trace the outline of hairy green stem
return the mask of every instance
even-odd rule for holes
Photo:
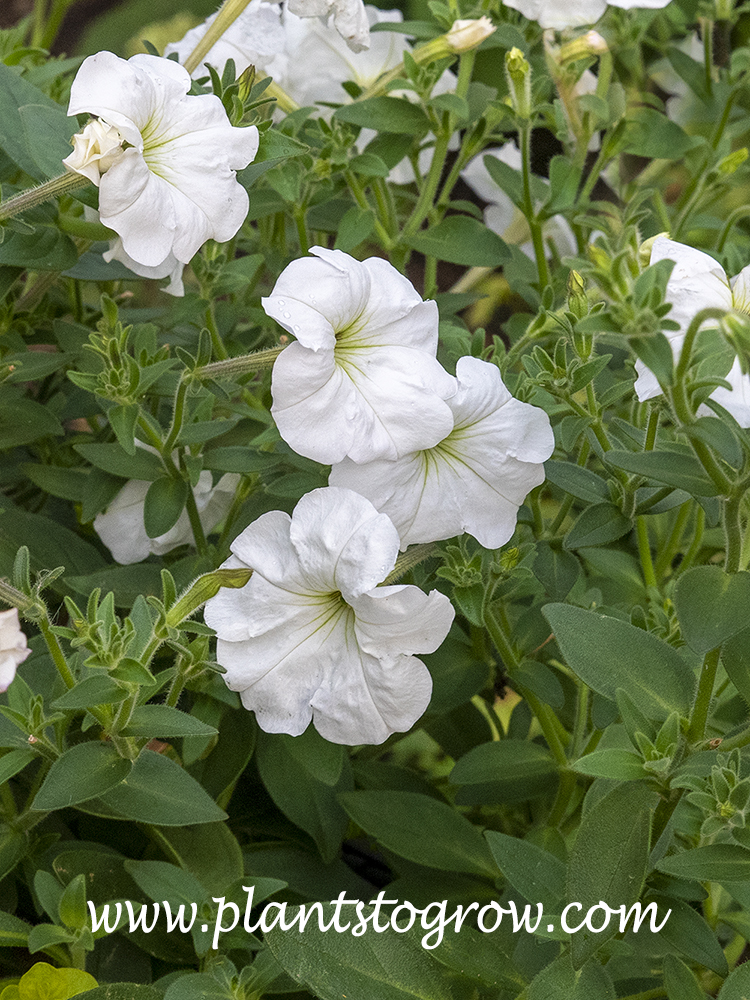
[[[90,180],[82,175],[74,172],[68,172],[21,193],[0,204],[0,223],[56,197],[90,184]]]
[[[698,688],[690,719],[687,735],[688,741],[694,744],[701,742],[705,736],[705,731],[710,708],[719,661],[721,647],[716,647],[705,655],[699,678]]]
[[[657,578],[654,568],[648,535],[647,521],[643,515],[636,518],[636,530],[639,553],[644,580],[647,587],[657,587]]]

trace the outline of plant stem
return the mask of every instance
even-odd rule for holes
[[[544,290],[550,282],[550,278],[547,265],[542,230],[534,205],[531,192],[531,151],[530,147],[531,133],[531,123],[525,120],[520,127],[520,133],[522,160],[522,169],[524,212],[531,231],[539,279],[540,291]]]
[[[699,680],[698,687],[687,734],[688,741],[694,744],[701,742],[705,736],[705,730],[712,698],[721,647],[719,646],[705,654]]]
[[[214,20],[195,48],[185,60],[183,66],[191,75],[198,67],[216,43],[239,16],[248,5],[251,0],[225,0]]]
[[[58,196],[88,185],[92,182],[86,177],[74,172],[67,172],[59,176],[21,193],[5,201],[0,204],[0,222],[11,218]]]
[[[734,492],[725,500],[723,510],[723,524],[725,539],[725,573],[736,573],[740,569],[742,550],[742,531],[741,510],[743,495],[739,492]]]
[[[656,575],[659,580],[666,574],[679,548],[685,526],[691,513],[692,501],[687,501],[679,508],[672,530],[664,548],[657,558],[656,567]]]
[[[705,525],[705,510],[698,504],[696,511],[696,522],[692,541],[682,561],[675,571],[675,577],[687,570],[693,563],[701,547]]]

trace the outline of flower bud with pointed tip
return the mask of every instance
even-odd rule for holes
[[[457,19],[444,37],[451,52],[458,54],[475,48],[497,30],[487,16],[483,16],[477,19]]]
[[[527,119],[531,117],[531,68],[522,51],[515,46],[505,55],[505,66],[511,103],[514,110],[519,117]]]
[[[557,56],[557,61],[562,67],[578,60],[592,56],[598,56],[610,51],[607,42],[598,32],[592,29],[580,36],[562,45]]]
[[[638,249],[638,256],[640,265],[645,268],[649,265],[654,244],[655,241],[660,238],[669,238],[669,233],[665,231],[647,239],[641,243]]]

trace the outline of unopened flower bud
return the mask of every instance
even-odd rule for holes
[[[483,16],[477,19],[464,19],[455,21],[445,38],[451,52],[458,54],[476,48],[479,44],[496,31],[495,27],[487,16]]]
[[[590,30],[584,34],[564,44],[557,55],[557,61],[562,67],[578,60],[592,56],[600,56],[609,50],[606,40],[595,30]]]
[[[531,116],[531,68],[522,51],[515,47],[506,53],[505,62],[506,73],[512,106],[518,116],[526,119]]]
[[[750,155],[747,147],[743,147],[725,156],[717,165],[718,172],[723,175],[731,175],[747,160]]]
[[[75,134],[72,138],[73,152],[62,161],[67,171],[81,174],[98,186],[100,177],[116,160],[121,155],[123,138],[115,127],[108,124],[94,117],[85,127],[82,132]]]
[[[669,238],[669,233],[665,231],[643,241],[638,248],[638,256],[641,267],[646,268],[650,263],[652,251],[655,240],[662,238]]]
[[[569,310],[579,319],[587,315],[589,310],[587,296],[585,292],[585,281],[578,271],[572,270],[569,273],[567,283],[567,301]]]
[[[743,373],[747,374],[750,367],[749,359],[750,355],[750,315],[743,312],[733,311],[727,313],[721,321],[720,328],[727,340],[736,351]]]

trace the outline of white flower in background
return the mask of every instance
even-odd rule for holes
[[[484,162],[486,156],[494,157],[515,171],[520,171],[522,164],[521,151],[510,141],[501,147],[488,149],[471,160],[461,173],[462,178],[477,195],[489,203],[484,211],[484,221],[489,228],[500,235],[509,243],[518,244],[522,252],[533,259],[534,251],[527,220],[501,187],[493,180]],[[546,243],[552,241],[560,256],[577,254],[577,244],[571,228],[564,216],[555,215],[543,224],[543,235]]]
[[[332,14],[333,26],[353,52],[360,52],[370,46],[370,27],[363,0],[287,0],[287,9],[293,14],[303,18],[319,17],[326,21]]]
[[[518,11],[529,20],[537,21],[542,28],[553,28],[559,30],[571,27],[576,27],[595,23],[606,12],[607,0],[534,0],[504,0],[505,5]],[[666,6],[671,0],[610,0],[610,5],[626,9],[640,8],[659,9]]]
[[[676,361],[679,357],[687,330],[695,315],[704,308],[715,308],[746,313],[750,313],[750,265],[730,280],[719,263],[708,254],[664,237],[657,237],[654,241],[649,264],[665,259],[676,261],[667,285],[665,299],[673,305],[667,317],[679,324],[679,330],[666,332]],[[725,378],[732,387],[731,391],[720,386],[710,396],[728,411],[742,427],[750,427],[750,377],[742,372],[738,358]],[[660,395],[662,391],[655,374],[638,359],[635,364],[638,376],[634,388],[639,400],[644,401]],[[701,407],[699,413],[708,415],[712,413],[708,407]]]
[[[252,64],[262,74],[284,47],[285,35],[281,22],[279,5],[261,0],[252,0],[210,50],[191,75],[196,78],[208,76],[207,64],[211,64],[221,76],[226,63],[230,58],[234,60],[237,77]],[[192,53],[216,17],[218,10],[201,24],[189,30],[180,41],[168,44],[163,51],[165,56],[176,53],[181,63]]]
[[[106,510],[95,517],[93,527],[118,564],[128,565],[142,561],[151,554],[162,555],[183,544],[193,544],[194,539],[187,511],[183,510],[175,525],[166,533],[154,538],[148,538],[144,523],[145,498],[151,482],[131,479],[120,491]],[[202,471],[193,490],[200,521],[205,532],[209,533],[228,514],[240,477],[236,474],[225,474],[214,487],[210,471]]]
[[[355,463],[399,456],[435,445],[451,431],[454,419],[445,399],[455,392],[455,381],[437,361],[438,311],[435,301],[424,302],[409,281],[386,261],[376,256],[361,262],[340,251],[316,247],[310,251],[316,256],[294,260],[281,274],[270,296],[261,300],[266,313],[298,339],[278,356],[272,372],[273,415],[281,436],[297,453],[328,465],[349,456]]]
[[[0,692],[5,692],[13,680],[18,666],[30,655],[31,651],[27,644],[27,639],[19,624],[18,608],[11,608],[0,612]]]
[[[674,69],[668,57],[664,56],[649,68],[649,75],[660,89],[671,95],[665,102],[665,110],[668,118],[679,124],[691,134],[696,132],[695,124],[710,121],[713,130],[716,121],[711,117],[711,109],[694,92]],[[703,44],[696,31],[691,33],[673,44],[674,48],[688,56],[702,67],[704,59]]]
[[[84,60],[72,85],[68,115],[88,112],[116,131],[127,145],[119,154],[107,149],[108,165],[105,173],[97,166],[101,222],[120,235],[125,253],[139,264],[149,267],[164,266],[171,256],[186,264],[209,238],[223,243],[235,235],[244,220],[249,206],[247,193],[236,179],[235,171],[245,167],[256,155],[258,144],[257,128],[232,128],[220,100],[213,95],[187,96],[192,82],[186,70],[171,60],[139,54],[126,61],[105,50]],[[91,177],[91,168],[102,162],[99,142],[89,163],[81,162],[79,144],[64,162],[67,168]]]
[[[389,517],[399,531],[402,549],[413,543],[436,541],[467,532],[488,549],[499,548],[513,536],[518,510],[528,492],[545,480],[543,464],[554,451],[554,438],[548,415],[540,408],[514,399],[503,383],[498,367],[469,356],[458,359],[456,373],[458,391],[448,402],[455,419],[454,429],[436,446],[393,461],[377,461],[361,465],[346,460],[332,468],[329,483],[358,491]]]
[[[429,595],[414,586],[377,586],[393,569],[398,549],[398,534],[388,518],[375,510],[368,500],[350,491],[328,487],[310,492],[300,500],[291,516],[278,510],[262,515],[235,539],[227,566],[253,568],[251,580],[240,590],[223,589],[206,603],[205,620],[218,633],[217,660],[226,670],[224,678],[229,688],[240,693],[244,707],[255,712],[262,730],[300,736],[311,720],[320,734],[331,742],[349,745],[382,743],[391,733],[407,731],[428,707],[433,683],[425,665],[412,654],[436,651],[447,634],[455,614],[447,596],[433,590]]]

